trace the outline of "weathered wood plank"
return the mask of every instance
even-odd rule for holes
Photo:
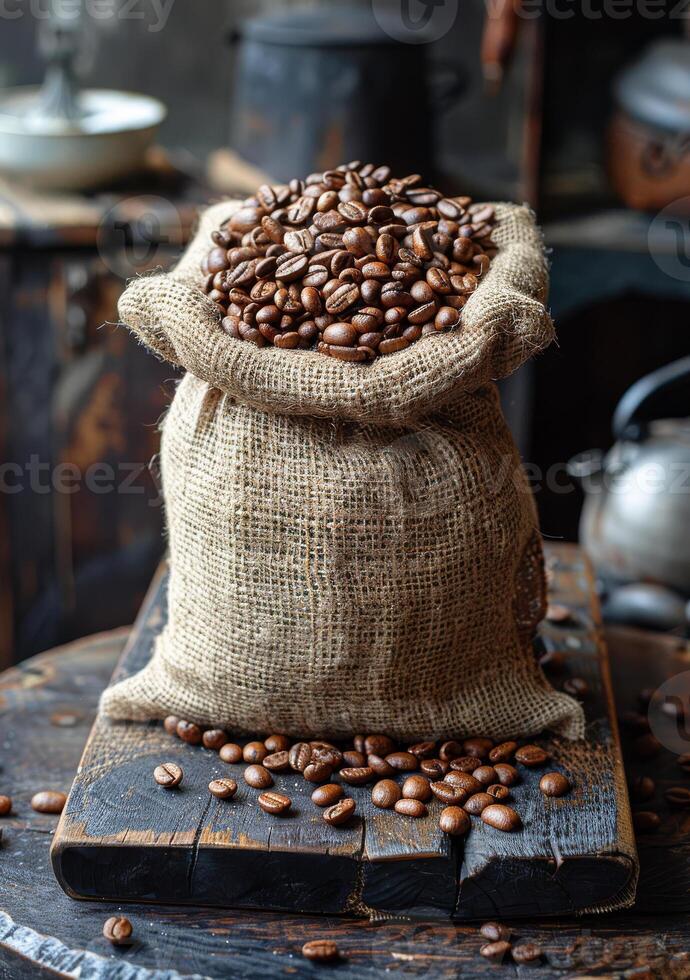
[[[560,546],[554,553],[554,598],[574,608],[576,621],[566,627],[543,626],[544,645],[565,654],[563,676],[585,676],[589,683],[587,740],[577,745],[554,739],[546,742],[556,767],[570,774],[576,790],[562,800],[544,800],[537,788],[540,772],[528,772],[513,793],[526,828],[518,834],[502,834],[476,821],[465,845],[445,837],[437,827],[438,801],[430,803],[431,817],[420,822],[375,809],[366,790],[353,790],[359,814],[348,828],[329,828],[309,799],[313,787],[291,774],[276,775],[276,786],[292,796],[294,813],[281,821],[267,816],[256,804],[256,794],[242,783],[242,766],[227,766],[214,752],[190,747],[166,735],[161,726],[96,721],[53,846],[53,863],[60,882],[73,897],[151,900],[366,915],[372,912],[474,918],[487,915],[549,914],[629,904],[635,891],[636,861],[619,749],[612,733],[613,710],[605,653],[591,579],[586,564],[576,550]],[[165,579],[154,586],[115,679],[141,668],[165,619]],[[179,762],[186,774],[181,789],[170,794],[153,783],[151,771],[162,759]],[[220,774],[233,774],[241,788],[233,801],[216,801],[208,795],[207,782]]]

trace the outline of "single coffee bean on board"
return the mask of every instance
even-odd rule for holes
[[[114,945],[123,945],[129,942],[132,935],[133,929],[131,922],[126,917],[118,916],[112,916],[105,921],[103,928],[103,937]]]
[[[58,791],[46,790],[35,793],[31,800],[31,807],[38,812],[48,814],[57,814],[61,813],[65,805],[67,798],[66,793]]]
[[[168,789],[177,787],[181,783],[183,776],[183,771],[181,767],[175,763],[168,762],[158,765],[154,770],[154,780],[161,786]]]
[[[340,360],[361,364],[405,349],[429,333],[462,329],[462,308],[488,271],[497,250],[491,239],[495,218],[492,206],[475,204],[467,197],[445,198],[435,189],[416,186],[419,177],[391,178],[389,169],[357,164],[310,176],[308,184],[292,180],[288,185],[262,186],[253,197],[248,198],[222,227],[214,232],[201,266],[205,291],[222,315],[222,329],[234,338],[262,347],[272,345],[285,350],[313,350]],[[386,750],[369,749],[367,754],[386,755]]]

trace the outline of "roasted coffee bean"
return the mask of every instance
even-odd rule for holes
[[[303,772],[311,760],[312,750],[310,744],[303,742],[298,742],[293,745],[289,751],[289,761],[292,769],[299,772]]]
[[[420,771],[426,776],[432,780],[442,780],[450,768],[448,763],[439,759],[425,759],[420,762]]]
[[[682,786],[676,786],[668,789],[664,792],[664,797],[669,806],[676,808],[686,809],[690,808],[690,789]]]
[[[222,746],[219,752],[219,756],[222,761],[231,764],[238,764],[242,759],[242,748],[238,744],[228,742]]]
[[[484,737],[473,737],[464,740],[462,747],[462,754],[469,756],[475,756],[480,759],[487,758],[494,744],[492,740]]]
[[[311,799],[317,806],[324,807],[331,806],[344,796],[344,791],[342,785],[335,783],[326,783],[317,787],[311,795]]]
[[[654,758],[660,753],[662,746],[658,739],[649,732],[636,738],[633,745],[636,756],[640,759],[647,760]]]
[[[567,777],[560,773],[556,772],[552,772],[544,775],[541,779],[539,785],[540,790],[544,796],[551,797],[560,797],[568,793],[572,787]]]
[[[454,770],[452,780],[455,786],[463,789],[469,793],[481,792],[483,789],[483,784],[471,774]]]
[[[260,794],[258,798],[258,804],[263,811],[272,815],[283,815],[291,808],[291,799],[285,794],[273,791],[269,791]]]
[[[208,786],[209,792],[215,797],[219,799],[228,799],[234,797],[237,792],[238,786],[234,779],[227,777],[220,777],[211,781]]]
[[[6,816],[11,812],[12,806],[12,800],[10,796],[4,795],[0,795],[0,817]]]
[[[371,798],[374,805],[380,808],[386,809],[390,809],[402,798],[402,792],[400,786],[393,780],[387,778],[376,783],[371,792]]]
[[[154,780],[160,785],[166,788],[173,788],[177,786],[181,783],[183,776],[183,771],[180,766],[171,762],[158,765],[154,770]]]
[[[444,781],[439,781],[431,784],[430,789],[433,795],[445,805],[453,806],[458,805],[462,805],[467,799],[470,794],[467,790],[463,788]]]
[[[501,743],[490,750],[488,757],[491,763],[502,762],[507,762],[514,757],[515,752],[518,747],[516,742],[512,741],[508,741]]]
[[[66,794],[60,791],[44,790],[46,791],[40,791],[33,795],[31,801],[31,807],[38,812],[48,814],[57,814],[61,813],[67,800]]]
[[[102,932],[105,939],[115,946],[124,945],[128,943],[133,933],[133,928],[131,922],[126,917],[120,916],[112,916],[105,921]]]
[[[511,793],[509,788],[498,783],[497,784],[493,784],[486,787],[486,792],[496,800],[501,801],[505,801],[511,797]]]
[[[323,816],[324,820],[331,825],[335,826],[339,826],[348,822],[354,814],[357,805],[353,799],[345,797],[337,802],[335,805],[329,807],[324,811]]]
[[[482,945],[480,949],[480,955],[493,962],[501,962],[511,949],[511,944],[505,940],[500,940]]]
[[[513,960],[518,964],[535,962],[541,958],[543,954],[542,948],[538,945],[534,943],[523,943],[513,947],[511,952]]]
[[[202,743],[205,748],[213,750],[219,751],[222,746],[228,742],[228,736],[222,729],[209,729],[202,734]]]
[[[408,752],[403,751],[391,752],[385,757],[385,761],[396,770],[402,772],[410,772],[415,771],[418,767],[418,761],[415,756]]]
[[[471,774],[477,767],[479,760],[477,756],[461,756],[451,760],[450,765],[450,770]]]
[[[384,759],[379,756],[374,754],[367,755],[367,764],[374,772],[376,776],[383,777],[390,777],[396,774],[396,769],[392,766]]]
[[[497,782],[498,776],[494,768],[488,765],[484,765],[475,769],[472,774],[482,785],[487,786]]]
[[[371,767],[365,766],[364,767],[344,768],[340,770],[340,777],[347,783],[351,785],[363,785],[374,780],[375,776],[374,770]]]
[[[444,775],[443,782],[460,789],[465,789],[464,783],[465,775],[456,771],[451,769]]]
[[[408,747],[407,751],[420,760],[433,758],[436,748],[436,743],[431,741],[427,741],[414,744]]]
[[[511,936],[511,930],[505,925],[501,923],[493,921],[488,921],[480,926],[479,931],[480,935],[491,942],[508,941]]]
[[[337,322],[327,327],[323,334],[323,339],[325,343],[337,346],[351,347],[357,340],[357,334],[355,329],[350,323],[342,322]]]
[[[469,832],[471,826],[471,822],[466,812],[458,806],[447,806],[441,812],[439,819],[439,826],[442,832],[452,836],[462,836]]]
[[[287,751],[283,750],[271,754],[264,757],[262,763],[265,768],[271,772],[284,772],[290,768],[289,755]]]
[[[661,820],[658,814],[651,811],[638,811],[633,814],[633,825],[636,832],[641,833],[651,833],[657,830],[661,824]]]
[[[268,736],[264,741],[264,745],[268,753],[275,753],[289,750],[290,746],[290,740],[287,736],[279,734],[274,734]]]
[[[360,297],[360,291],[358,286],[351,282],[345,282],[338,286],[326,301],[326,310],[335,315],[339,315],[352,306],[357,303]],[[324,333],[324,339],[326,342],[333,343],[333,341],[328,339]],[[354,333],[350,325],[350,330]]]
[[[333,767],[326,762],[316,761],[310,761],[303,771],[304,779],[312,783],[322,783],[326,782],[330,779],[333,772]]]
[[[407,778],[404,782],[402,788],[402,797],[410,799],[415,799],[425,803],[432,798],[432,793],[429,781],[421,775],[415,774]]]
[[[170,735],[177,735],[177,726],[180,720],[177,716],[171,715],[167,716],[163,722],[164,730]]]
[[[630,795],[634,802],[647,802],[655,796],[656,787],[654,780],[648,776],[639,776],[632,780],[629,785]]]
[[[363,752],[368,755],[375,755],[383,758],[395,750],[395,744],[392,739],[385,735],[377,734],[365,736]]]
[[[470,796],[464,803],[464,809],[469,813],[473,815],[479,815],[490,805],[495,804],[495,800],[493,796],[485,792],[479,792]]]
[[[263,789],[273,785],[273,779],[269,771],[259,764],[252,764],[245,769],[243,775],[244,780],[250,787]]]
[[[482,810],[481,817],[482,821],[488,825],[498,830],[508,832],[516,831],[522,827],[522,822],[516,811],[506,805],[493,803]]]
[[[201,743],[202,739],[202,731],[200,727],[193,723],[184,720],[180,720],[177,725],[176,732],[179,738],[189,744],[196,745]]]
[[[514,785],[520,781],[520,776],[518,770],[513,766],[507,763],[497,763],[494,766],[498,779],[499,783],[509,787]]]
[[[548,761],[549,757],[548,753],[543,748],[530,744],[520,747],[515,754],[515,759],[521,764],[532,769],[543,765]]]
[[[243,749],[243,760],[248,763],[261,763],[268,753],[267,749],[263,742],[257,741],[253,741],[246,743]]]
[[[302,955],[309,960],[317,962],[330,962],[338,959],[340,955],[337,945],[334,941],[325,939],[308,941],[302,947]]]
[[[417,818],[425,817],[428,813],[427,808],[424,803],[416,799],[404,798],[397,801],[394,806],[395,812],[401,815]]]
[[[342,753],[342,761],[345,766],[353,768],[360,768],[366,766],[366,757],[363,752],[359,752],[354,750],[347,750]]]

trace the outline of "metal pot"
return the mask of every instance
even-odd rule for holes
[[[420,172],[429,177],[434,173],[434,122],[439,112],[452,104],[465,85],[457,66],[443,68],[444,82],[437,77],[431,86],[426,43],[399,43],[385,28],[385,17],[373,15],[371,6],[330,5],[258,17],[243,22],[232,38],[238,47],[231,130],[232,148],[242,157],[276,179],[283,180],[334,167],[350,159],[391,164],[397,173]]]
[[[583,484],[586,495],[580,523],[580,538],[601,577],[612,588],[630,583],[643,583],[669,590],[663,601],[690,597],[690,418],[646,421],[652,405],[664,392],[690,387],[690,356],[650,374],[633,385],[619,403],[614,416],[613,431],[616,442],[608,454],[596,450],[581,454],[569,462],[569,472]],[[663,594],[657,590],[639,593],[639,589],[633,594],[648,606],[658,599],[657,606],[661,610]]]

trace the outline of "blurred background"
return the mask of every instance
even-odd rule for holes
[[[281,180],[357,158],[389,163],[400,173],[416,168],[451,193],[528,202],[539,212],[552,265],[551,303],[560,342],[502,386],[505,409],[534,483],[545,536],[583,541],[596,562],[608,617],[683,632],[690,587],[690,329],[690,35],[683,5],[654,0],[370,0],[362,3],[210,0],[4,0],[0,4],[0,667],[81,635],[131,622],[165,546],[156,465],[158,422],[173,394],[174,371],[145,353],[115,322],[117,298],[129,277],[172,264],[190,235],[199,206],[233,193],[249,194],[264,175]],[[649,471],[661,476],[652,489],[644,482]]]

